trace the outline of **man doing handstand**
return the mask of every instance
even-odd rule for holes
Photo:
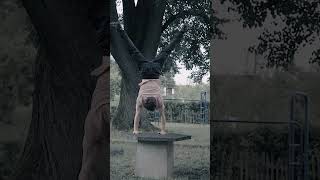
[[[118,24],[117,28],[120,32],[122,37],[127,41],[129,52],[134,60],[135,59],[138,63],[141,74],[142,80],[139,84],[140,89],[139,90],[138,96],[136,100],[136,110],[134,120],[134,125],[133,134],[137,134],[139,133],[138,129],[140,120],[140,114],[143,107],[150,111],[159,110],[161,123],[160,128],[161,129],[160,134],[164,134],[166,133],[165,129],[165,125],[166,121],[164,108],[165,108],[161,94],[160,87],[160,80],[159,78],[162,73],[162,68],[165,61],[170,53],[174,48],[178,44],[182,38],[185,31],[185,28],[176,35],[169,45],[162,50],[156,58],[152,59],[146,59],[142,54],[135,46],[126,33]]]

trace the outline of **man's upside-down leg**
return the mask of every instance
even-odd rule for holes
[[[107,159],[106,161],[107,156],[108,148],[107,148],[109,136],[108,130],[109,126],[108,120],[109,118],[109,88],[108,84],[109,72],[109,66],[107,63],[107,59],[104,59],[103,64],[97,69],[93,73],[93,75],[98,76],[97,84],[92,97],[92,101],[91,108],[89,112],[85,121],[84,135],[83,142],[83,152],[82,165],[81,170],[79,176],[79,180],[105,180],[109,178],[106,173],[108,169],[109,165]]]

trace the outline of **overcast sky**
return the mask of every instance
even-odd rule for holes
[[[187,77],[190,76],[192,71],[189,71],[185,69],[183,65],[180,64],[179,67],[182,67],[182,69],[180,69],[180,73],[175,75],[174,79],[177,85],[194,85],[193,80]],[[210,75],[209,72],[202,80],[202,82],[206,84],[208,83],[208,79]]]

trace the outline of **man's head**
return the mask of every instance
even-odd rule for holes
[[[143,105],[146,109],[150,111],[154,111],[156,108],[156,101],[155,97],[147,97],[144,102]]]

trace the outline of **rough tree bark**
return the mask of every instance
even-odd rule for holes
[[[84,122],[90,106],[92,93],[95,86],[96,79],[90,76],[90,72],[100,65],[103,53],[97,42],[96,33],[92,24],[89,19],[92,14],[89,14],[94,3],[84,0],[79,1],[63,0],[24,0],[23,4],[29,15],[32,22],[40,37],[40,47],[36,61],[35,68],[35,88],[33,96],[33,106],[32,119],[27,139],[12,180],[73,180],[77,179],[81,164],[83,130],[84,128]]]
[[[150,0],[139,0],[136,7],[134,4],[134,0],[123,0],[124,20],[124,27],[127,33],[133,42],[146,58],[155,58],[159,44],[162,30],[162,22],[165,10],[166,1]],[[135,103],[138,93],[138,84],[141,80],[137,62],[133,61],[126,48],[126,42],[121,37],[118,32],[111,30],[111,52],[119,66],[122,73],[121,92],[120,99],[117,112],[113,121],[113,125],[118,129],[128,129],[132,128],[135,109]],[[116,10],[116,5],[114,1],[111,1],[111,22],[117,22],[118,18]],[[145,124],[143,125],[147,126],[149,125]]]

